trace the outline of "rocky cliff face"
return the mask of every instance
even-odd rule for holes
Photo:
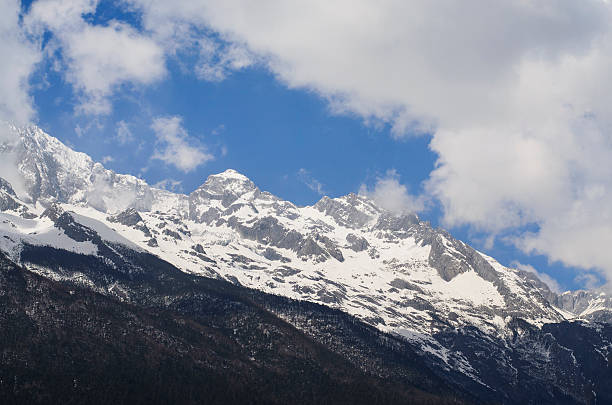
[[[15,136],[12,140],[0,145],[0,153],[11,156],[16,162],[27,192],[27,198],[33,203],[39,202],[44,205],[53,202],[77,204],[84,203],[101,211],[114,211],[131,207],[146,211],[153,207],[154,194],[151,189],[144,181],[132,176],[120,175],[104,168],[100,163],[96,163],[86,154],[72,151],[56,139],[47,135],[38,127],[32,126],[23,128],[11,128]]]
[[[417,348],[429,364],[459,384],[472,384],[474,392],[493,386],[513,401],[522,398],[518,386],[533,377],[530,367],[543,362],[540,383],[553,367],[567,370],[553,379],[568,401],[583,401],[582,391],[589,389],[588,378],[581,383],[580,392],[570,390],[562,376],[574,372],[584,376],[583,365],[568,366],[566,353],[556,338],[549,342],[540,333],[544,328],[581,317],[589,321],[610,321],[612,302],[608,295],[586,291],[557,295],[531,274],[505,267],[442,230],[433,228],[415,215],[394,215],[363,196],[352,194],[338,198],[325,197],[311,207],[299,207],[260,189],[245,176],[232,170],[211,176],[189,196],[152,188],[138,178],[112,173],[85,155],[73,151],[38,129],[34,128],[16,129],[14,141],[0,145],[0,152],[19,156],[17,167],[24,185],[24,193],[16,193],[9,182],[0,179],[0,249],[19,264],[26,246],[46,246],[83,255],[104,258],[118,268],[131,269],[119,246],[127,246],[131,251],[148,252],[176,266],[185,273],[228,281],[234,284],[285,297],[321,304],[354,316],[381,331],[396,335]],[[33,260],[31,270],[58,280],[78,282],[110,295],[91,276],[79,272],[61,273]],[[501,363],[486,362],[482,355],[491,352],[499,353]],[[606,338],[600,335],[597,350],[607,347]],[[554,392],[544,395],[547,399],[561,397]],[[540,343],[547,352],[541,356]]]
[[[270,296],[220,281],[187,275],[153,256],[113,245],[122,255],[123,265],[115,257],[82,255],[48,247],[26,246],[21,257],[27,266],[45,267],[59,282],[37,275],[0,254],[0,340],[2,344],[0,375],[0,400],[3,404],[74,403],[103,404],[165,403],[182,404],[208,403],[213,404],[268,403],[317,404],[321,403],[364,404],[380,403],[453,404],[472,403],[473,397],[432,373],[418,356],[400,341],[363,324],[338,311]],[[273,307],[288,315],[302,318],[306,313],[311,323],[309,335],[272,314]],[[321,344],[317,337],[333,331],[335,344]]]
[[[600,322],[612,323],[612,296],[602,290],[594,290],[592,291],[579,291],[567,292],[557,295],[551,296],[551,301],[555,306],[578,316],[578,318]]]

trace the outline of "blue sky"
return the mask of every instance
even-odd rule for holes
[[[185,193],[195,189],[212,173],[216,173],[230,167],[247,174],[259,184],[264,184],[280,196],[300,204],[310,204],[321,196],[299,178],[300,169],[306,169],[313,178],[323,182],[323,190],[335,196],[358,191],[362,182],[370,182],[390,169],[396,169],[404,182],[417,191],[433,167],[436,156],[428,149],[428,138],[423,136],[397,141],[390,138],[388,127],[376,128],[365,126],[359,117],[332,115],[325,102],[313,93],[285,88],[268,73],[260,69],[252,69],[232,75],[221,83],[203,82],[177,71],[172,72],[172,79],[133,98],[133,94],[122,95],[117,99],[111,116],[96,119],[92,125],[88,117],[76,117],[63,101],[71,97],[69,86],[63,86],[60,80],[34,93],[37,105],[50,106],[39,111],[39,124],[67,143],[101,161],[107,155],[115,159],[105,165],[116,171],[140,174],[151,184],[169,178],[181,180]],[[205,144],[215,155],[214,160],[186,174],[170,165],[154,165],[145,172],[141,169],[151,166],[150,156],[155,139],[154,132],[150,127],[152,116],[177,116],[183,117],[183,125],[191,135]],[[118,148],[112,139],[119,121],[124,121],[142,148]],[[61,96],[63,102],[55,102]]]
[[[314,204],[323,194],[334,197],[363,190],[399,208],[413,207],[430,223],[450,228],[453,234],[508,265],[531,266],[555,279],[563,290],[602,284],[612,269],[612,258],[603,252],[612,226],[607,182],[608,158],[612,156],[606,99],[573,83],[587,67],[594,81],[608,59],[587,58],[595,37],[603,44],[597,57],[607,56],[607,9],[596,2],[579,7],[561,1],[552,14],[524,8],[519,1],[505,0],[496,5],[502,21],[487,21],[479,1],[473,0],[461,10],[418,1],[409,9],[394,1],[377,5],[362,1],[331,6],[320,3],[306,13],[294,2],[262,5],[255,10],[246,2],[180,1],[175,4],[84,0],[64,1],[21,1],[18,26],[25,34],[16,40],[32,61],[22,69],[28,83],[10,91],[25,92],[24,100],[13,108],[73,148],[86,153],[117,172],[132,174],[187,194],[199,186],[209,175],[232,167],[248,176],[261,188],[300,205]],[[451,23],[439,27],[437,18],[421,27],[406,20],[419,15],[424,22],[433,14],[445,15]],[[558,62],[567,56],[588,61],[572,67]],[[526,35],[508,35],[518,25]]]

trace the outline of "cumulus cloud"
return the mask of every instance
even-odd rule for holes
[[[500,110],[508,101],[498,93],[511,90],[515,82],[517,64],[529,57],[553,61],[568,52],[583,52],[600,32],[606,29],[608,9],[602,2],[595,0],[578,3],[570,0],[558,0],[552,3],[504,0],[493,3],[483,0],[471,0],[459,3],[444,0],[407,2],[396,0],[373,2],[365,0],[348,0],[329,2],[322,0],[305,3],[299,1],[271,0],[254,4],[246,0],[173,2],[133,0],[144,12],[146,28],[159,32],[177,32],[169,27],[192,25],[209,27],[220,33],[223,39],[248,46],[250,50],[265,58],[270,68],[290,86],[311,88],[334,100],[335,105],[368,116],[373,116],[393,122],[399,135],[417,119],[425,129],[442,118],[467,122],[480,112],[473,109],[475,103],[486,108],[482,113]]]
[[[399,174],[393,169],[386,172],[384,176],[377,178],[373,188],[369,188],[363,183],[360,188],[359,194],[367,197],[375,201],[377,205],[390,211],[397,213],[415,213],[421,211],[425,208],[425,200],[424,196],[416,196],[410,193],[407,187],[400,183]]]
[[[299,168],[297,175],[299,180],[303,183],[311,190],[316,193],[320,195],[325,195],[324,186],[321,182],[314,178],[310,172],[304,168]]]
[[[0,100],[0,120],[23,124],[29,122],[35,115],[31,96],[29,94],[30,88],[29,79],[35,68],[37,63],[41,60],[42,56],[37,43],[30,40],[26,35],[20,22],[20,2],[16,0],[0,0],[0,51],[3,59],[0,65],[0,92],[2,96]]]
[[[94,0],[38,0],[32,4],[31,9],[25,20],[31,32],[40,34],[48,29],[53,35],[53,40],[61,51],[66,69],[65,74],[67,79],[77,91],[81,99],[78,110],[87,114],[108,114],[112,107],[109,98],[122,84],[149,84],[161,78],[165,73],[164,51],[155,41],[125,23],[114,21],[105,26],[89,24],[82,16],[95,12],[98,2]]]
[[[442,203],[445,223],[451,226],[468,225],[492,235],[513,230],[520,235],[514,241],[527,252],[538,252],[570,265],[603,269],[612,277],[612,251],[606,248],[612,241],[612,165],[612,109],[612,83],[608,79],[612,61],[612,4],[601,0],[570,1],[469,0],[458,3],[446,0],[385,0],[374,2],[365,0],[311,1],[269,0],[255,4],[246,0],[164,2],[160,1],[130,0],[144,12],[144,25],[160,34],[180,31],[171,27],[204,27],[217,33],[223,41],[245,46],[287,86],[312,90],[329,100],[332,111],[356,113],[371,123],[390,123],[395,137],[426,133],[431,135],[431,149],[440,156],[425,189]],[[533,233],[520,233],[526,224],[539,230]]]
[[[154,119],[151,127],[154,131],[157,138],[157,147],[151,159],[161,160],[168,165],[171,165],[184,172],[189,172],[214,158],[206,149],[203,145],[199,145],[195,139],[191,138],[183,127],[181,117],[175,116],[170,117],[158,117]]]
[[[164,58],[195,51],[197,63],[189,68],[203,80],[220,81],[233,71],[255,64],[266,67],[289,87],[308,89],[326,98],[333,112],[357,114],[368,123],[390,124],[395,138],[427,133],[438,161],[426,184],[427,193],[440,201],[448,226],[468,225],[491,234],[513,232],[515,244],[527,252],[538,252],[573,266],[602,269],[612,279],[612,203],[612,82],[608,79],[612,66],[612,4],[603,0],[498,0],[469,0],[458,2],[447,0],[343,0],[333,1],[264,0],[256,3],[246,0],[177,0],[126,0],[125,4],[142,13],[143,31],[115,21],[105,26],[91,26],[82,16],[95,11],[97,0],[37,0],[25,20],[32,31],[50,30],[66,62],[68,79],[83,97],[81,111],[103,114],[111,109],[109,98],[122,84],[149,84],[164,76]],[[169,136],[160,136],[158,158],[187,171],[211,158],[203,149],[191,148],[179,122]],[[18,35],[14,41],[16,50],[18,70],[5,63],[18,81],[0,79],[18,107],[0,107],[32,115],[24,83],[37,56]],[[395,193],[399,208],[415,203],[393,175],[366,193]],[[18,27],[16,2],[10,2],[2,28]],[[13,29],[7,29],[3,35],[13,38]],[[522,232],[527,224],[536,232]]]

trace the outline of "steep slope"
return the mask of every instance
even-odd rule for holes
[[[3,148],[19,155],[19,170],[24,180],[28,198],[35,204],[31,210],[39,212],[53,203],[66,204],[66,209],[105,224],[127,239],[175,264],[184,271],[223,278],[268,292],[326,304],[356,315],[383,330],[400,332],[404,329],[426,334],[449,326],[474,325],[492,330],[503,327],[507,317],[518,315],[536,324],[564,319],[521,272],[505,268],[442,231],[433,229],[414,215],[395,216],[362,197],[353,194],[335,199],[325,197],[312,207],[299,207],[260,190],[246,177],[232,170],[211,177],[188,197],[151,188],[138,178],[114,174],[81,153],[74,152],[36,127],[22,129],[15,128],[15,142]],[[207,260],[199,258],[205,251]]]
[[[157,275],[176,276],[174,284],[166,289],[163,296],[167,298],[180,289],[185,296],[175,296],[171,305],[154,305],[134,296],[130,305],[73,285],[52,282],[17,266],[0,253],[0,337],[3,343],[0,372],[0,402],[5,403],[202,403],[348,403],[464,403],[457,398],[462,396],[435,377],[408,351],[393,353],[404,374],[394,373],[393,363],[377,356],[390,352],[390,348],[377,344],[372,331],[365,333],[366,346],[379,353],[367,357],[372,362],[380,361],[382,370],[390,371],[385,380],[371,367],[358,368],[342,356],[333,352],[252,303],[247,291],[222,283],[181,276],[177,269],[149,257],[152,274],[143,275],[138,288],[148,288],[152,302],[162,298],[163,285],[155,285]],[[47,263],[75,264],[86,256],[44,248]],[[114,269],[99,262],[95,269],[97,276],[118,279]],[[301,310],[296,304],[287,301],[286,306],[293,311]]]
[[[364,372],[391,381],[401,386],[418,387],[424,391],[452,394],[450,387],[437,381],[429,369],[455,387],[461,387],[473,395],[488,401],[511,403],[587,403],[595,391],[600,399],[612,399],[605,383],[610,378],[609,357],[612,328],[604,325],[598,327],[597,333],[587,333],[591,328],[570,324],[575,341],[566,347],[559,344],[558,339],[521,320],[514,320],[508,324],[506,336],[487,335],[476,328],[449,329],[433,335],[420,360],[416,355],[422,347],[416,346],[416,353],[408,342],[377,331],[340,312],[315,304],[302,303],[247,290],[224,282],[185,274],[167,263],[141,250],[134,250],[120,243],[106,240],[92,229],[68,219],[72,214],[64,212],[55,219],[57,227],[64,227],[71,237],[91,241],[99,249],[96,255],[77,253],[45,246],[21,245],[20,261],[28,268],[47,277],[78,288],[86,288],[117,300],[150,309],[162,308],[177,312],[206,325],[219,325],[222,320],[216,318],[218,314],[234,318],[246,300],[277,315]],[[270,336],[260,327],[266,321],[250,313],[244,318],[239,316],[229,335],[242,336],[249,324],[262,334],[255,333],[247,339],[249,351],[268,346]],[[467,361],[454,368],[440,361],[437,356],[427,356],[436,348],[449,358],[459,353]],[[269,354],[251,352],[254,361],[270,362]],[[583,354],[584,359],[575,360],[574,352]],[[451,398],[466,398],[455,391]],[[469,367],[475,376],[465,372],[464,367]],[[584,336],[588,337],[589,346],[584,345]],[[281,340],[280,346],[293,343]],[[496,353],[492,358],[481,353]],[[566,341],[568,336],[561,334]]]
[[[596,377],[584,370],[592,360],[572,361],[580,347],[564,347],[552,331],[541,335],[541,330],[570,330],[577,336],[588,335],[588,326],[573,322],[570,327],[549,327],[580,317],[593,321],[609,321],[611,302],[606,294],[580,293],[555,294],[531,274],[505,267],[441,230],[435,229],[414,215],[393,215],[366,198],[353,194],[333,199],[326,197],[311,207],[298,207],[256,187],[246,176],[231,170],[209,177],[204,184],[188,196],[151,188],[138,178],[112,173],[82,154],[73,151],[37,128],[14,128],[15,140],[0,146],[0,152],[18,156],[18,170],[23,181],[23,193],[14,192],[6,180],[0,192],[7,202],[0,209],[0,247],[11,259],[44,276],[63,282],[75,283],[131,303],[134,294],[148,296],[151,290],[95,274],[99,266],[88,260],[68,272],[67,267],[43,261],[49,247],[93,260],[104,259],[120,269],[139,272],[125,252],[153,253],[186,273],[224,280],[264,292],[325,305],[351,314],[381,331],[393,333],[411,344],[435,373],[491,401],[547,403],[589,403],[593,390],[606,399],[606,387],[595,380],[609,374],[608,363],[598,365]],[[268,308],[297,327],[327,343],[329,339],[318,331],[309,331],[308,319]],[[609,353],[608,328],[598,326],[599,331],[587,353]],[[498,353],[494,362],[482,353]],[[548,386],[549,390],[538,389],[538,384]]]
[[[73,151],[58,140],[48,135],[36,126],[18,127],[8,125],[13,135],[12,139],[0,142],[0,155],[7,156],[15,163],[22,178],[26,199],[32,203],[40,202],[43,206],[55,202],[87,205],[104,212],[122,210],[128,207],[134,207],[140,210],[150,210],[156,208],[155,203],[170,204],[174,206],[181,206],[181,196],[152,188],[142,180],[133,176],[117,174],[104,168],[100,163],[96,163],[86,154]]]
[[[569,291],[558,295],[554,295],[551,300],[554,305],[564,310],[577,315],[581,319],[589,320],[599,322],[612,323],[612,297],[606,292],[602,290],[598,290],[588,291],[580,290],[578,291]]]

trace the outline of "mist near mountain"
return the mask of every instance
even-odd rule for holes
[[[24,280],[22,291],[5,284],[15,310],[5,310],[5,323],[24,329],[24,339],[33,343],[44,337],[42,358],[24,357],[26,363],[11,363],[19,373],[31,374],[33,365],[59,355],[61,363],[86,358],[98,367],[107,351],[125,350],[115,334],[98,348],[96,335],[105,328],[92,327],[82,340],[99,357],[94,361],[82,351],[73,358],[58,353],[46,336],[57,334],[57,323],[71,325],[61,341],[73,346],[72,336],[86,321],[71,299],[47,299],[47,307],[60,308],[61,315],[33,310],[38,292],[31,283],[44,285],[41,291],[57,288],[67,297],[98,302],[90,316],[103,322],[98,305],[111,307],[111,318],[137,319],[110,329],[111,333],[126,333],[143,348],[160,343],[160,354],[176,372],[171,375],[181,389],[199,384],[198,366],[220,379],[219,398],[225,399],[234,378],[243,380],[245,390],[232,400],[255,395],[256,401],[281,403],[302,398],[306,403],[371,401],[404,403],[423,399],[423,403],[483,402],[504,403],[590,403],[612,401],[610,361],[612,344],[612,297],[601,291],[554,292],[532,272],[505,267],[441,229],[435,229],[412,213],[394,214],[363,194],[322,199],[312,206],[300,207],[259,189],[248,177],[231,169],[210,177],[189,195],[160,190],[133,176],[117,174],[33,127],[9,127],[0,143],[0,153],[9,167],[0,177],[0,246],[4,273]],[[149,369],[158,363],[137,354],[116,357],[135,366],[125,371],[131,376],[140,366]],[[49,380],[33,378],[19,387],[40,386],[40,402],[50,393]],[[261,381],[305,372],[305,381],[280,380],[263,390]],[[222,330],[217,337],[186,339],[195,330],[215,330],[217,324]],[[198,396],[187,391],[185,398],[164,389],[158,397],[187,402]],[[298,355],[294,348],[307,342],[321,351]],[[151,385],[164,374],[143,375],[140,384]],[[7,388],[3,393],[21,401],[27,398]],[[286,330],[274,339],[267,325]],[[367,396],[353,395],[362,383]],[[219,373],[218,365],[230,361],[231,366]],[[218,339],[229,339],[226,347],[217,345]],[[309,391],[304,397],[292,389]]]

